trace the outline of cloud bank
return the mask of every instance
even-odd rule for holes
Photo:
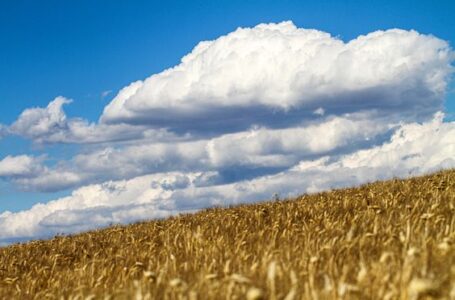
[[[397,29],[373,32],[346,42],[320,31],[297,28],[291,21],[277,24],[261,24],[253,28],[240,28],[215,40],[201,42],[174,67],[123,87],[105,108],[97,123],[68,117],[62,108],[72,101],[60,95],[46,106],[26,109],[10,126],[0,126],[0,134],[20,136],[46,149],[64,144],[72,149],[74,154],[56,159],[50,151],[44,155],[31,153],[6,156],[0,160],[0,178],[25,191],[51,192],[72,189],[71,195],[15,213],[7,212],[0,213],[0,243],[50,236],[59,233],[71,233],[116,223],[125,223],[195,211],[207,207],[265,200],[278,193],[282,197],[353,185],[396,176],[405,177],[455,166],[455,122],[444,122],[442,113],[446,88],[453,70],[454,53],[448,43],[433,36]]]
[[[236,172],[241,177],[242,172],[247,178],[252,170],[259,171],[267,169],[283,169],[291,167],[304,158],[315,157],[335,152],[348,152],[352,149],[371,144],[392,126],[366,119],[364,115],[345,117],[329,117],[317,123],[305,126],[281,129],[253,128],[248,131],[222,135],[211,139],[204,139],[193,141],[176,141],[171,143],[143,142],[116,148],[111,145],[86,153],[76,155],[67,161],[61,161],[53,167],[42,167],[40,172],[35,172],[33,176],[17,177],[13,180],[24,189],[39,191],[56,191],[69,188],[74,188],[85,184],[112,180],[127,179],[142,175],[175,171],[217,171],[224,174],[224,180],[229,180],[228,173]]]
[[[46,204],[37,204],[29,210],[16,213],[5,213],[0,216],[0,240],[46,236],[63,232],[67,233],[76,232],[110,224],[123,223],[153,218],[161,218],[184,212],[192,212],[202,208],[218,205],[227,205],[269,199],[277,192],[282,198],[305,192],[313,192],[365,183],[374,180],[417,175],[445,168],[455,168],[455,123],[442,123],[439,115],[434,120],[422,124],[414,123],[401,126],[388,141],[382,145],[334,158],[327,155],[315,160],[303,160],[293,167],[273,175],[262,176],[229,184],[216,184],[217,172],[202,172],[194,173],[172,172],[136,177],[129,180],[111,181],[101,184],[91,185],[75,190],[71,196],[52,201]]]

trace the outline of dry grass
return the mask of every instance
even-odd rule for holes
[[[455,171],[451,170],[424,177],[375,183],[360,187],[300,197],[293,200],[239,206],[227,209],[210,209],[196,214],[126,226],[119,226],[68,237],[58,237],[48,241],[38,241],[0,249],[0,298],[9,299],[162,299],[408,299],[455,299]]]

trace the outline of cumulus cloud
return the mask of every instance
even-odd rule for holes
[[[34,138],[38,138],[44,135],[48,135],[51,133],[67,129],[67,119],[62,109],[62,105],[71,103],[72,101],[63,97],[58,97],[51,101],[46,108],[30,108],[23,111],[19,117],[10,127],[11,132]]]
[[[128,180],[112,181],[80,188],[73,192],[71,196],[52,201],[46,204],[37,204],[29,210],[16,213],[8,212],[0,215],[0,240],[4,242],[12,238],[26,238],[51,235],[58,233],[70,233],[115,223],[126,223],[151,218],[160,218],[183,212],[192,212],[202,208],[217,205],[225,205],[269,199],[274,192],[286,197],[306,192],[314,192],[327,189],[354,185],[380,179],[418,175],[439,169],[455,167],[455,122],[443,123],[438,115],[430,122],[422,124],[414,123],[402,125],[385,144],[341,156],[324,156],[314,160],[305,160],[282,172],[275,174],[228,184],[216,184],[217,172],[199,172],[193,173],[175,172],[141,176]]]
[[[43,168],[41,164],[42,158],[38,158],[26,155],[12,156],[8,155],[0,161],[0,177],[6,177],[19,178],[32,176],[40,173]]]
[[[357,38],[346,43],[324,32],[297,28],[291,21],[277,24],[262,24],[252,28],[240,28],[213,41],[202,41],[176,66],[125,87],[105,108],[100,120],[104,123],[128,122],[133,124],[144,123],[176,130],[192,130],[204,132],[214,130],[237,131],[255,124],[278,127],[314,116],[312,112],[322,106],[327,114],[336,114],[366,110],[377,110],[389,114],[399,111],[401,118],[427,117],[441,109],[448,76],[453,71],[450,62],[455,58],[447,42],[431,36],[398,29],[374,32]]]
[[[71,171],[60,168],[51,169],[44,164],[46,160],[46,156],[38,156],[38,157],[27,155],[12,156],[8,155],[0,161],[0,179],[5,179],[14,182],[20,189],[25,191],[38,190],[44,192],[50,192],[67,189],[67,188],[76,186],[75,184],[80,183],[82,175]]]
[[[59,96],[49,103],[46,108],[37,107],[24,110],[15,122],[5,130],[12,134],[21,136],[32,140],[37,143],[94,143],[109,142],[136,139],[170,139],[175,137],[164,129],[155,130],[142,126],[134,126],[126,124],[115,124],[111,125],[90,123],[84,119],[76,118],[67,118],[63,109],[63,105],[72,103],[72,100]]]

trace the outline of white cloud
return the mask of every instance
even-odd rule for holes
[[[317,108],[317,109],[313,111],[313,114],[320,116],[323,116],[325,114],[325,110],[321,107]]]
[[[3,129],[5,133],[18,135],[32,140],[36,143],[66,143],[81,144],[111,142],[127,140],[142,139],[167,140],[176,139],[175,135],[168,132],[164,129],[151,129],[144,126],[136,126],[125,124],[111,124],[113,125],[89,123],[85,120],[77,118],[68,119],[63,109],[63,105],[70,104],[72,100],[59,96],[50,102],[46,108],[37,107],[24,110],[16,121],[8,128]],[[0,137],[2,130],[0,126]]]
[[[359,119],[342,117],[328,118],[322,122],[300,127],[281,129],[271,129],[259,128],[244,132],[224,135],[213,139],[208,144],[208,149],[210,161],[216,167],[250,165],[254,167],[280,166],[289,167],[305,157],[323,155],[347,146],[359,146],[358,144],[372,139],[381,133],[386,132],[393,124],[384,124],[378,121],[369,120],[363,115]]]
[[[18,118],[7,130],[11,134],[19,135],[30,139],[37,143],[73,143],[77,144],[84,143],[95,143],[110,142],[137,139],[145,139],[164,140],[175,139],[175,135],[168,132],[164,129],[151,129],[144,126],[136,126],[125,124],[111,124],[113,125],[89,123],[88,121],[78,118],[68,118],[63,110],[63,105],[70,104],[72,100],[59,96],[49,103],[46,108],[31,108],[24,110]]]
[[[7,212],[0,215],[0,240],[45,236],[63,232],[70,232],[102,226],[127,220],[136,220],[148,218],[164,217],[181,211],[176,206],[173,210],[174,204],[167,200],[176,188],[185,188],[190,185],[195,186],[202,184],[217,174],[209,173],[192,173],[186,174],[174,173],[143,176],[127,181],[108,182],[101,184],[83,187],[73,192],[71,196],[63,198],[44,204],[37,204],[29,210],[16,213]]]
[[[416,32],[396,29],[374,32],[345,43],[325,32],[296,28],[290,21],[277,24],[262,24],[252,28],[240,28],[213,41],[200,42],[177,66],[151,76],[143,81],[137,81],[126,87],[105,108],[101,120],[105,123],[127,122],[148,124],[179,130],[194,130],[204,132],[214,130],[237,131],[255,124],[270,126],[281,126],[287,122],[299,122],[303,119],[315,117],[311,113],[322,105],[328,114],[366,110],[382,111],[388,115],[398,112],[402,118],[407,117],[413,120],[418,116],[430,116],[442,107],[444,94],[454,55],[447,42],[428,35],[423,35]]]
[[[13,239],[47,236],[58,233],[70,233],[116,223],[125,223],[152,218],[161,218],[181,212],[189,212],[215,205],[224,205],[268,199],[276,192],[283,197],[333,188],[355,185],[379,179],[417,175],[436,170],[455,167],[455,122],[442,123],[439,114],[433,121],[422,124],[415,123],[402,125],[387,142],[382,145],[341,156],[325,156],[313,161],[306,160],[287,170],[274,175],[260,177],[230,184],[212,184],[218,175],[212,172],[183,173],[179,172],[141,176],[128,180],[114,181],[83,187],[73,192],[71,196],[52,201],[46,204],[37,204],[29,210],[16,213],[7,212],[0,215],[0,241],[7,242]]]
[[[0,161],[0,177],[14,177],[12,178],[32,176],[40,173],[43,168],[41,164],[42,158],[38,158],[26,155],[12,156],[8,155]]]
[[[57,97],[45,108],[30,108],[23,111],[19,117],[10,127],[11,132],[32,138],[38,138],[42,136],[49,135],[49,133],[58,132],[67,129],[66,115],[64,113],[62,109],[62,105],[71,103],[72,101],[63,97]]]
[[[83,175],[67,170],[58,167],[54,169],[51,169],[43,164],[47,157],[43,156],[38,157],[27,155],[20,155],[18,156],[7,156],[0,161],[0,178],[9,180],[15,183],[20,189],[25,191],[36,190],[47,192],[62,190],[78,185],[83,177]]]
[[[66,170],[60,168],[52,169],[47,168],[49,167],[45,167],[40,170],[40,172],[35,172],[34,176],[22,177],[14,179],[13,182],[21,188],[22,190],[27,191],[54,192],[76,187],[82,184],[88,182],[84,179],[87,179],[85,175],[76,171]]]

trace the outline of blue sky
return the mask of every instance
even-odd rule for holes
[[[106,107],[122,88],[137,80],[142,80],[152,75],[179,64],[182,57],[190,52],[200,41],[214,40],[235,30],[239,27],[253,27],[261,23],[276,23],[291,20],[297,28],[313,28],[339,38],[345,42],[378,30],[397,28],[408,30],[413,29],[424,35],[431,35],[448,42],[452,47],[455,43],[455,2],[451,1],[239,1],[70,1],[18,1],[0,2],[0,124],[11,125],[26,108],[46,107],[57,95],[74,101],[64,106],[66,117],[83,119],[96,124]],[[27,155],[37,157],[45,156],[43,166],[53,167],[78,155],[90,153],[105,146],[122,149],[130,144],[97,144],[57,143],[41,144],[32,139],[19,135],[9,135],[0,140],[0,161],[7,156]],[[33,204],[63,197],[84,184],[99,183],[95,178],[118,180],[124,178],[95,175],[77,185],[47,192],[26,188],[7,179],[0,179],[0,213],[7,210],[15,212],[30,208]],[[445,100],[446,121],[455,120],[455,84],[450,81]],[[248,169],[252,177],[262,173],[267,174],[286,169],[286,167]],[[232,169],[218,169],[221,174],[232,174]],[[337,154],[351,151],[346,147],[338,150]],[[260,123],[265,126],[279,126],[271,123]],[[341,116],[341,112],[333,111],[334,116]],[[135,172],[135,176],[147,173]]]

